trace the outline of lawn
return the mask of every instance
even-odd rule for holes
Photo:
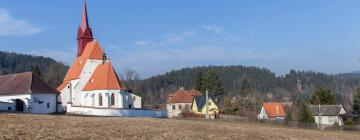
[[[238,139],[275,140],[287,139],[285,140],[304,140],[308,139],[321,140],[352,140],[360,140],[360,132],[325,131],[285,128],[280,126],[259,124],[255,123],[245,123],[229,121],[186,120],[174,119],[139,118],[113,117],[90,117],[74,116],[52,115],[13,114],[11,113],[0,113],[0,139],[128,139],[154,139],[158,140],[165,139],[179,139],[183,140],[198,139]]]

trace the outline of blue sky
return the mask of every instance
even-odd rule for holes
[[[303,70],[312,70],[334,74],[360,70],[360,1],[354,0],[229,0],[225,1],[205,0],[156,0],[146,1],[135,0],[109,1],[87,0],[89,20],[95,36],[107,53],[116,68],[120,73],[129,68],[138,71],[142,77],[146,77],[163,73],[169,70],[202,65],[241,65],[265,67],[270,69],[278,75],[287,73],[290,69]],[[14,1],[0,1],[0,33],[1,51],[7,51],[48,56],[67,64],[71,64],[76,54],[76,34],[81,18],[82,0],[40,0],[34,1],[22,0]]]

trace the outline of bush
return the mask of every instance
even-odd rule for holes
[[[349,119],[345,121],[344,124],[344,125],[349,126],[354,126],[356,124],[350,119]]]

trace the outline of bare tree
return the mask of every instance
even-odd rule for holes
[[[134,70],[130,69],[126,69],[123,76],[124,76],[124,80],[127,85],[129,89],[136,90],[137,90],[138,86],[138,81],[139,83],[140,78],[139,74]]]

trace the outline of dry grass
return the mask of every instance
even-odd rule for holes
[[[248,123],[221,121],[189,120],[164,119],[144,118],[107,117],[92,117],[70,116],[40,115],[0,113],[0,139],[128,139],[154,139],[158,140],[165,139],[179,139],[183,140],[192,139],[239,139],[277,140],[285,139],[288,140],[304,140],[308,139],[321,140],[334,140],[339,139],[344,140],[360,140],[360,133],[352,132],[337,132],[313,130],[296,129],[286,128],[278,126]]]

